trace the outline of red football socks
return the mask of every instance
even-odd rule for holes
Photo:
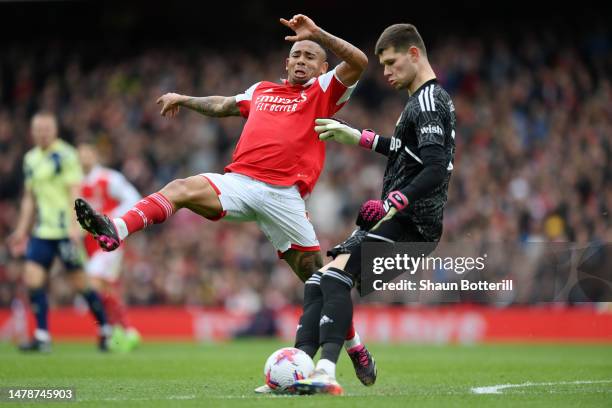
[[[158,192],[148,196],[139,201],[136,205],[125,214],[121,218],[125,223],[130,234],[143,229],[150,225],[164,222],[168,218],[175,212],[174,206],[168,199]]]

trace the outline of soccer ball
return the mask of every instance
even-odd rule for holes
[[[286,392],[291,385],[297,380],[306,378],[314,371],[314,363],[310,356],[303,351],[296,348],[287,347],[275,351],[267,360],[264,367],[265,382],[270,388],[276,392]]]

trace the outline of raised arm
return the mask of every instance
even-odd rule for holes
[[[166,93],[157,100],[157,104],[162,104],[161,115],[173,117],[179,112],[179,108],[182,106],[207,116],[216,117],[239,116],[240,112],[234,96],[229,97],[221,96],[196,97],[171,93]]]
[[[280,19],[281,23],[295,31],[296,35],[290,36],[286,36],[285,39],[292,42],[306,40],[313,40],[331,51],[343,61],[336,69],[336,74],[341,82],[347,86],[351,86],[356,83],[367,66],[368,62],[367,56],[360,50],[348,42],[333,35],[325,31],[316,25],[313,20],[303,14],[299,14],[294,16],[291,20]]]

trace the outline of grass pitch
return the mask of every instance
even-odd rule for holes
[[[10,344],[0,343],[0,387],[70,387],[76,390],[77,402],[52,403],[52,406],[83,407],[113,406],[142,407],[172,406],[287,407],[428,407],[517,406],[540,407],[612,407],[612,345],[575,345],[531,344],[455,346],[393,345],[369,344],[378,363],[379,375],[376,386],[366,388],[357,381],[348,357],[342,355],[338,371],[338,379],[345,389],[345,397],[255,395],[252,389],[263,383],[263,364],[270,353],[286,344],[273,341],[241,341],[217,344],[171,343],[146,343],[138,350],[129,354],[100,354],[91,343],[56,343],[50,355],[22,355]],[[17,406],[11,403],[0,402],[2,406]],[[41,407],[39,401],[28,405]]]

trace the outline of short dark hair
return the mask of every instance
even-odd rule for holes
[[[385,29],[377,41],[375,48],[375,54],[379,55],[386,49],[390,47],[394,47],[396,51],[404,51],[413,46],[418,47],[426,56],[426,50],[425,45],[421,36],[414,25],[410,24],[394,24]]]
[[[327,61],[327,53],[325,49],[322,45],[315,41],[309,40],[301,40],[303,41],[298,41],[293,44],[290,50],[290,53],[293,49],[293,46],[299,42],[306,41],[312,42],[313,43],[318,46],[318,47],[320,50],[323,57],[323,61]]]

